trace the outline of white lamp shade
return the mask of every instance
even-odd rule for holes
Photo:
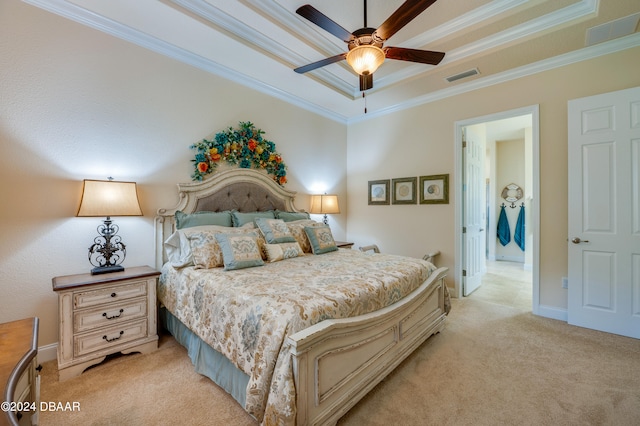
[[[141,216],[142,212],[138,200],[136,182],[130,182],[89,180],[84,180],[83,193],[77,216],[88,217],[134,216]]]
[[[385,57],[384,51],[379,47],[372,45],[361,45],[355,47],[348,52],[346,58],[347,61],[354,71],[360,75],[364,75],[373,74],[384,61]]]
[[[322,194],[324,195],[312,195],[311,200],[310,213],[315,214],[339,214],[340,212],[338,203],[338,199],[337,195]]]

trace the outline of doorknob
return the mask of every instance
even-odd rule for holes
[[[587,240],[582,240],[578,237],[576,237],[571,240],[574,244],[586,243],[590,242]]]

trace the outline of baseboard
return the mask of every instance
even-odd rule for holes
[[[556,307],[544,305],[538,305],[538,309],[532,313],[544,317],[559,320],[566,322],[568,321],[568,313],[567,309]]]
[[[38,362],[45,362],[57,359],[57,352],[58,342],[42,346],[38,348]]]

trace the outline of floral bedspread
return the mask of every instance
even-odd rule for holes
[[[229,271],[219,268],[194,270],[193,266],[177,270],[167,264],[163,268],[158,289],[158,297],[168,310],[202,339],[224,355],[249,376],[245,409],[265,425],[295,423],[296,405],[292,360],[286,337],[326,319],[351,317],[371,312],[394,303],[411,292],[426,280],[435,267],[424,260],[384,254],[366,254],[355,250],[341,249],[324,255],[308,255],[251,268]]]

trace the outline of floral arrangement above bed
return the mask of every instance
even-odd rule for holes
[[[195,170],[191,178],[195,181],[201,181],[205,176],[214,172],[220,162],[224,161],[230,164],[237,165],[242,168],[254,168],[266,170],[280,186],[287,182],[286,173],[286,166],[281,157],[276,151],[275,143],[263,138],[264,131],[255,127],[251,122],[240,122],[237,129],[230,127],[226,130],[216,134],[213,140],[204,139],[200,142],[193,144],[189,148],[197,150],[194,161]]]

